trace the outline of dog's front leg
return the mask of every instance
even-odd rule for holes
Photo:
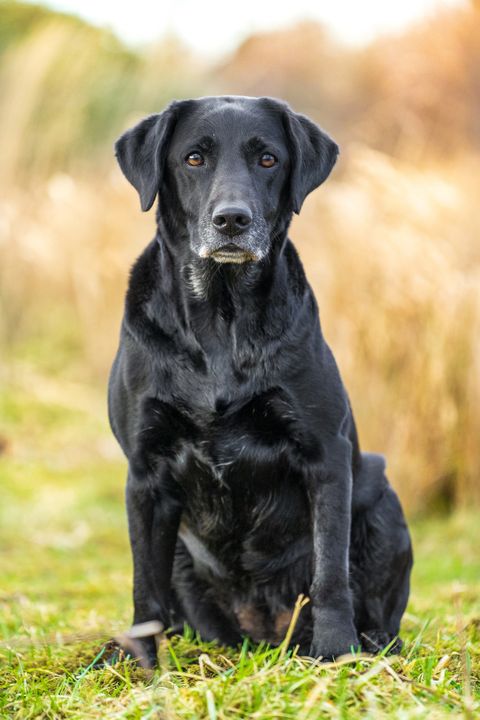
[[[313,633],[310,655],[317,657],[332,658],[350,652],[352,647],[358,647],[358,639],[354,624],[352,600],[348,581],[352,483],[351,464],[351,443],[342,437],[337,437],[328,443],[322,469],[312,475],[310,489],[313,525],[313,576],[310,592],[312,605]]]
[[[126,495],[129,531],[134,570],[134,625],[154,620],[159,621],[165,630],[170,624],[170,590],[172,569],[181,510],[180,502],[165,491],[166,468],[161,466],[156,471],[154,479],[141,476],[130,470],[128,478]],[[153,636],[141,640],[145,663],[153,667],[156,663],[156,645]]]

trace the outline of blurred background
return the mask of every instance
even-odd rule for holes
[[[388,12],[389,3],[362,3],[362,12],[341,1],[328,11],[302,1],[285,16],[268,1],[256,14],[254,3],[247,2],[242,25],[207,1],[204,12],[187,0],[149,14],[147,2],[137,2],[132,16],[112,3],[64,1],[47,6],[0,1],[0,467],[7,493],[35,499],[8,511],[10,523],[43,523],[36,536],[38,542],[80,543],[89,530],[82,519],[48,539],[48,513],[62,513],[86,482],[99,489],[103,476],[116,477],[97,502],[121,501],[124,464],[107,427],[105,404],[108,370],[115,352],[129,266],[154,234],[154,214],[141,215],[137,197],[114,163],[112,145],[121,132],[146,114],[161,110],[171,99],[214,94],[276,95],[319,122],[341,145],[341,158],[329,181],[309,198],[291,230],[319,302],[324,333],[333,349],[351,397],[363,448],[386,454],[390,475],[409,513],[443,512],[480,503],[480,242],[479,179],[480,169],[480,4],[472,2],[406,2]]]

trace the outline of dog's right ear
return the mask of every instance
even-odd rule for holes
[[[152,207],[161,184],[168,145],[176,120],[179,103],[173,101],[162,113],[149,116],[121,136],[115,144],[115,152],[117,160],[123,173],[139,194],[142,210],[147,211]]]

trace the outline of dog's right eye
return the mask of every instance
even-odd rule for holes
[[[200,166],[204,164],[204,159],[202,155],[200,153],[196,152],[190,152],[185,158],[185,162],[189,165],[193,167],[195,167]]]

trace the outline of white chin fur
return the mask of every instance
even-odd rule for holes
[[[240,255],[236,256],[232,255],[214,255],[210,256],[218,263],[224,263],[222,264],[229,263],[240,264],[251,261],[253,258],[247,255]]]

